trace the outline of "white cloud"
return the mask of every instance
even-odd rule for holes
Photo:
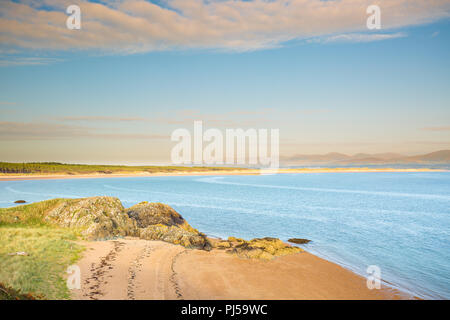
[[[401,31],[396,33],[359,33],[341,34],[330,36],[323,38],[314,39],[313,42],[330,43],[345,42],[358,43],[378,41],[406,37],[407,35]]]
[[[11,66],[15,66],[36,65],[46,65],[54,63],[63,61],[64,60],[53,58],[29,57],[15,57],[7,56],[5,57],[0,57],[0,67]]]
[[[402,33],[392,33],[398,28],[432,22],[450,16],[450,2],[446,0],[378,0],[377,4],[381,7],[383,28],[379,34],[370,34],[366,28],[366,8],[373,2],[366,0],[332,1],[310,0],[255,0],[251,1],[235,0],[166,0],[162,6],[143,0],[105,0],[102,4],[89,2],[85,0],[77,1],[81,6],[82,30],[67,30],[66,25],[67,16],[64,11],[68,5],[73,4],[73,0],[26,0],[22,2],[0,1],[0,50],[24,50],[28,49],[51,50],[86,50],[90,52],[126,54],[159,50],[194,49],[213,49],[242,51],[276,47],[290,40],[302,40],[331,37],[335,41],[377,41],[402,36]],[[47,10],[40,9],[43,4]]]

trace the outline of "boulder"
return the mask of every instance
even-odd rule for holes
[[[241,243],[246,241],[245,240],[240,238],[232,237],[233,236],[229,237],[228,236],[228,241],[231,242],[237,242]]]
[[[136,236],[138,232],[136,221],[130,218],[124,213],[124,209],[119,199],[114,197],[104,197],[95,197],[79,199],[69,199],[61,203],[51,210],[45,218],[46,221],[64,227],[77,228],[86,239],[93,240],[107,239],[122,236]]]
[[[171,207],[168,204],[157,203],[142,202],[138,204],[127,209],[126,212],[128,216],[136,221],[139,228],[145,228],[151,225],[155,225],[160,224],[168,226],[175,226],[190,232],[199,232],[191,227],[183,217]]]
[[[157,203],[142,202],[126,210],[127,216],[136,221],[139,231],[139,237],[143,239],[152,240],[160,240],[180,245],[191,248],[196,248],[209,250],[211,246],[208,241],[205,235],[199,232],[188,224],[186,220],[181,215],[168,205]]]
[[[213,248],[224,249],[228,249],[233,247],[233,245],[230,241],[219,239],[210,239],[210,238],[208,239],[210,243]]]
[[[159,240],[175,244],[178,244],[188,248],[193,248],[209,250],[209,244],[204,235],[199,233],[192,233],[178,227],[172,226],[168,226],[160,224],[156,225],[152,225],[145,228],[140,228],[139,236],[141,239],[152,240]]]
[[[291,246],[283,242],[280,239],[267,237],[265,238],[259,238],[253,239],[249,241],[245,241],[235,246],[231,249],[226,252],[236,255],[243,258],[255,258],[259,259],[270,260],[276,257],[300,252],[304,251],[300,248]]]

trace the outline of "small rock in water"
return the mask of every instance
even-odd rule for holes
[[[293,243],[298,244],[306,244],[310,242],[311,242],[311,240],[298,238],[292,238],[287,241]]]
[[[18,200],[13,203],[16,203],[21,204],[22,203],[26,203],[26,201],[24,200]]]

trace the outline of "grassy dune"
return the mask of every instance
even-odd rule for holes
[[[79,258],[83,248],[74,242],[78,237],[77,231],[72,229],[60,228],[48,225],[42,218],[45,212],[61,201],[57,199],[13,208],[0,209],[0,299],[27,299],[29,293],[32,297],[46,299],[69,299],[69,291],[63,278],[67,267],[74,263]],[[17,255],[18,252],[25,252],[27,255]]]

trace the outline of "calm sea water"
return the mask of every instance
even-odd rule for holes
[[[246,238],[272,236],[286,240],[292,237],[308,238],[313,241],[304,248],[311,252],[345,266],[364,276],[368,265],[380,266],[383,279],[397,287],[424,298],[450,298],[450,172],[436,173],[342,173],[286,174],[263,176],[243,176],[116,178],[0,182],[0,207],[14,206],[13,201],[20,199],[32,202],[59,197],[75,198],[102,195],[117,196],[127,207],[142,201],[163,202],[171,205],[185,217],[191,225],[212,236],[222,237],[235,236]]]

